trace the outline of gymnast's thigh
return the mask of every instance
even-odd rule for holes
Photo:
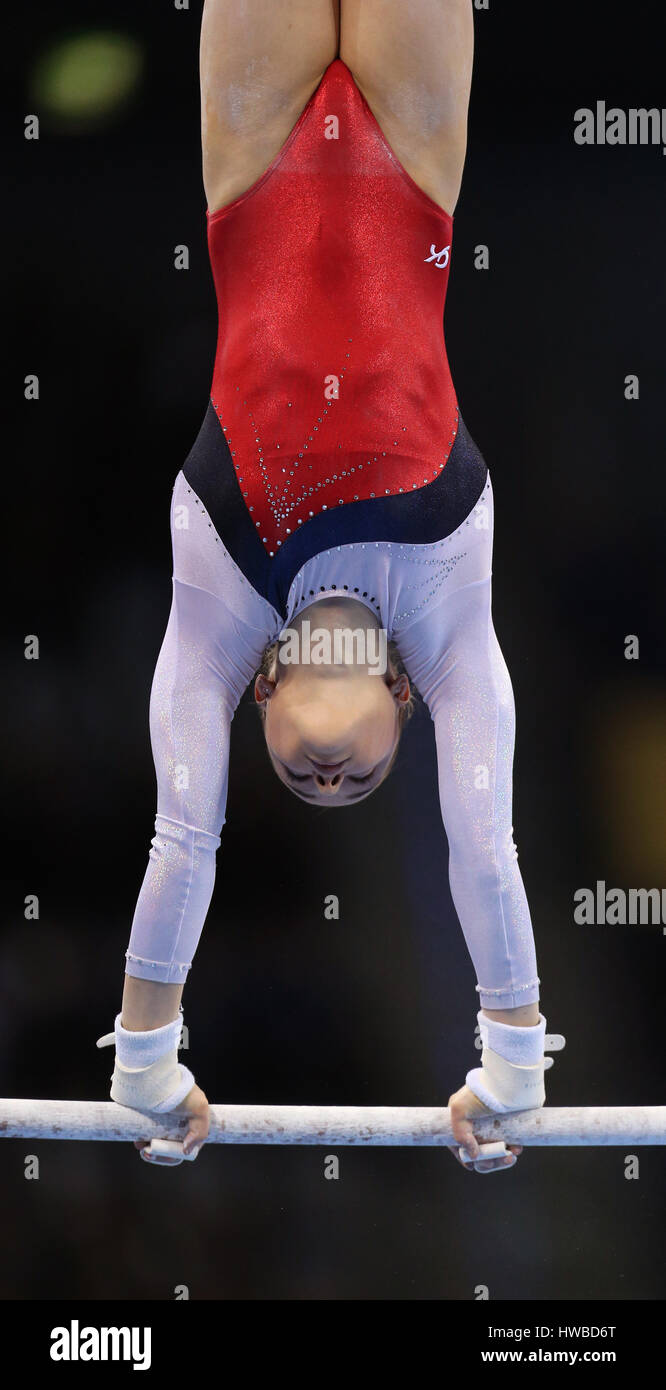
[[[473,62],[473,22],[471,0],[354,0],[343,0],[341,14],[340,56],[351,71],[391,147],[414,181],[452,216],[457,201],[465,158],[467,117]]]
[[[279,151],[330,63],[337,57],[339,8],[338,0],[246,0],[242,5],[233,0],[207,0],[203,15],[201,37],[201,100],[203,177],[209,211],[219,210],[247,190],[263,173]]]

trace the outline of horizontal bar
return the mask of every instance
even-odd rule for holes
[[[321,1145],[331,1147],[356,1145],[422,1147],[445,1146],[453,1143],[448,1108],[244,1105],[212,1105],[209,1142],[223,1144]],[[501,1139],[530,1146],[634,1146],[666,1144],[666,1106],[549,1108],[481,1118],[473,1127],[478,1138],[488,1141]],[[0,1138],[81,1140],[117,1142],[156,1138],[182,1139],[186,1126],[185,1119],[150,1117],[110,1102],[0,1099]]]

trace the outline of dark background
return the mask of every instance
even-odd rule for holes
[[[105,1099],[113,1056],[94,1047],[118,1011],[128,931],[153,829],[154,784],[147,725],[149,687],[170,604],[170,489],[204,416],[217,331],[200,172],[197,60],[200,5],[108,3],[68,4],[15,9],[5,47],[3,335],[7,349],[2,526],[8,639],[3,663],[5,792],[0,1091],[11,1096]],[[462,412],[491,469],[496,499],[494,619],[514,682],[518,716],[514,826],[535,926],[547,1026],[568,1038],[548,1081],[551,1105],[663,1103],[663,926],[575,925],[572,894],[582,886],[661,887],[666,691],[662,650],[665,160],[661,147],[578,147],[572,137],[577,107],[664,105],[663,59],[653,6],[492,3],[478,16],[468,161],[456,222],[446,335]],[[212,1149],[174,1171],[148,1169],[128,1146],[15,1141],[0,1145],[2,1298],[171,1299],[184,1283],[193,1299],[472,1299],[479,1284],[495,1299],[663,1299],[664,1150],[640,1149],[640,1180],[626,1181],[624,1149],[528,1150],[511,1176],[470,1177],[443,1151],[340,1150],[340,1180],[325,1181],[323,1149]],[[430,720],[422,707],[406,732],[396,772],[373,798],[343,815],[311,812],[271,775],[249,695],[234,720],[230,793],[215,897],[185,996],[190,1065],[213,1101],[442,1105],[474,1064],[475,979],[449,897]],[[39,85],[40,62],[61,39],[95,30],[134,37],[143,65],[130,97],[104,116],[57,113]],[[22,139],[25,113],[41,114],[40,141]],[[175,244],[190,246],[190,271],[173,270]],[[40,401],[24,401],[24,376],[40,375]],[[40,661],[23,660],[25,634],[40,637]],[[323,898],[340,896],[340,920],[324,920]],[[490,270],[473,269],[476,244],[490,247]],[[40,920],[24,920],[25,895],[39,895]],[[626,374],[639,375],[640,400],[624,400]],[[626,634],[640,637],[640,660],[624,659]],[[24,1179],[26,1154],[39,1155],[39,1181]]]

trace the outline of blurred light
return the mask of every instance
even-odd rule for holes
[[[597,824],[599,837],[617,877],[623,877],[628,886],[661,887],[664,883],[664,824],[666,817],[666,686],[657,683],[634,689],[626,679],[596,697],[588,728],[589,750],[592,756],[586,770],[587,790]]]
[[[138,87],[143,69],[143,51],[137,40],[125,34],[102,31],[69,37],[56,41],[36,60],[30,80],[31,98],[39,115],[49,115],[70,128],[87,128],[107,120],[120,113]]]

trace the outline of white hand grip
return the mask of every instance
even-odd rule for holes
[[[141,1151],[141,1156],[145,1161],[149,1162],[155,1159],[159,1163],[160,1158],[167,1157],[178,1162],[195,1160],[198,1154],[200,1146],[195,1146],[190,1153],[184,1154],[182,1142],[155,1138]],[[167,1166],[177,1166],[173,1163]]]
[[[477,1166],[486,1160],[504,1157],[511,1157],[516,1162],[515,1155],[512,1155],[503,1141],[495,1141],[480,1144],[480,1153],[477,1159],[473,1159],[464,1146],[459,1146],[458,1152],[461,1160],[464,1164],[473,1165],[476,1171],[482,1173],[494,1171],[501,1171],[502,1167],[508,1168],[510,1165],[499,1165],[497,1169],[481,1169]]]

